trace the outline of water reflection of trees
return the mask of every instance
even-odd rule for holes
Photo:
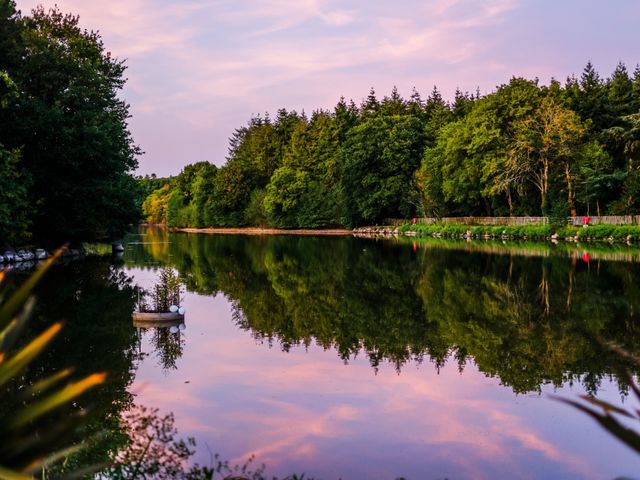
[[[90,390],[70,405],[58,409],[59,418],[74,418],[79,415],[89,420],[71,441],[91,440],[85,449],[67,459],[63,465],[48,473],[54,479],[63,472],[57,470],[77,471],[89,465],[94,466],[109,462],[109,454],[127,443],[127,434],[121,430],[120,414],[132,405],[132,396],[127,390],[133,379],[136,356],[135,330],[131,326],[131,315],[135,298],[135,291],[130,278],[120,269],[102,260],[90,258],[64,266],[54,266],[35,289],[37,302],[33,317],[23,333],[23,338],[31,338],[55,321],[64,321],[64,329],[45,351],[31,363],[28,370],[18,383],[9,386],[0,396],[0,412],[11,415],[12,403],[23,401],[24,387],[66,368],[73,368],[78,377],[82,377],[98,371],[107,371],[107,383]],[[43,426],[45,433],[55,431],[57,418],[51,424]]]
[[[177,369],[177,361],[182,355],[185,344],[185,340],[179,330],[173,333],[170,328],[163,328],[153,328],[151,341],[160,366],[165,370],[173,370]]]
[[[237,324],[267,342],[280,344],[285,351],[296,345],[317,344],[325,348],[335,348],[345,362],[364,352],[374,369],[387,360],[400,370],[407,362],[429,360],[439,367],[451,358],[462,368],[471,360],[486,374],[498,377],[517,392],[537,390],[545,383],[559,384],[579,380],[594,391],[603,377],[614,373],[620,365],[598,342],[612,341],[635,353],[640,353],[640,325],[635,316],[640,298],[638,279],[640,272],[638,264],[617,262],[585,262],[575,257],[550,251],[540,256],[495,255],[433,247],[412,248],[408,245],[344,238],[284,237],[258,237],[171,235],[162,252],[152,252],[178,269],[189,290],[210,294],[222,292],[235,304]],[[150,255],[149,248],[138,256]]]

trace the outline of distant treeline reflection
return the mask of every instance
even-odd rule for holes
[[[640,324],[635,315],[640,306],[640,265],[636,263],[588,261],[560,252],[542,256],[498,255],[447,248],[434,244],[398,244],[351,238],[218,236],[170,234],[163,230],[147,230],[144,243],[128,251],[127,262],[140,266],[170,264],[177,268],[188,290],[206,294],[222,293],[234,303],[236,324],[270,344],[277,343],[287,352],[292,346],[317,344],[327,349],[335,349],[345,362],[364,352],[374,369],[384,362],[390,362],[399,370],[409,362],[429,360],[438,368],[448,361],[457,361],[460,369],[473,361],[484,374],[497,377],[516,392],[538,391],[542,385],[578,381],[595,392],[602,378],[617,374],[620,368],[635,370],[608,351],[604,344],[610,341],[635,354],[640,354]]]

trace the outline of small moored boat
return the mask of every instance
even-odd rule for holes
[[[167,327],[179,325],[184,323],[184,315],[177,312],[133,312],[132,316],[133,320],[134,326],[147,327]]]

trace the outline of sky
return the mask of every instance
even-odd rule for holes
[[[545,85],[552,77],[563,80],[570,74],[579,74],[590,59],[603,77],[608,77],[620,60],[633,72],[640,59],[636,36],[640,22],[640,1],[632,0],[386,0],[112,0],[105,2],[81,0],[16,0],[24,15],[39,3],[47,7],[57,4],[62,11],[79,15],[82,27],[100,32],[107,51],[126,61],[128,82],[121,96],[130,104],[130,128],[136,143],[146,152],[139,159],[138,174],[176,175],[187,164],[205,160],[221,166],[226,160],[228,140],[235,129],[247,123],[252,116],[282,109],[310,112],[318,108],[331,109],[342,95],[359,103],[373,87],[379,97],[389,94],[394,85],[407,98],[415,87],[425,98],[435,85],[450,100],[457,87],[464,91],[488,93],[514,76],[537,78]]]

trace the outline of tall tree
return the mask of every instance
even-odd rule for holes
[[[598,132],[607,127],[607,104],[606,91],[604,83],[590,60],[585,67],[580,77],[579,81],[570,82],[567,89],[570,96],[570,105],[580,116],[583,121],[590,120],[593,130]]]
[[[607,95],[607,100],[609,113],[613,118],[609,121],[615,124],[618,118],[634,113],[633,108],[633,82],[629,76],[625,65],[621,61],[616,67],[606,85]]]
[[[632,111],[636,113],[640,112],[640,65],[636,65],[634,72],[633,78],[632,93]]]
[[[398,87],[394,86],[390,96],[385,96],[382,101],[380,105],[380,113],[384,115],[404,115],[407,111],[407,104],[406,102],[399,93],[397,88]]]
[[[11,243],[29,238],[28,229],[29,225],[27,195],[27,190],[30,183],[30,178],[27,172],[21,167],[21,154],[20,149],[7,150],[0,142],[0,245],[9,242]],[[0,115],[18,95],[16,86],[5,72],[0,71]]]
[[[360,107],[359,112],[362,118],[367,118],[376,115],[380,107],[380,103],[377,98],[375,91],[372,86],[367,97],[362,103]]]
[[[551,97],[545,97],[536,111],[530,116],[521,120],[515,124],[513,137],[506,166],[507,176],[511,175],[510,180],[514,182],[531,181],[539,191],[542,211],[547,215],[549,211],[548,196],[554,174],[562,176],[566,189],[567,206],[575,213],[575,171],[574,164],[586,130],[579,118],[574,112],[564,107]]]
[[[339,225],[342,219],[342,195],[339,187],[342,168],[341,145],[344,138],[343,126],[338,121],[338,117],[323,111],[313,112],[310,123],[299,123],[291,139],[290,147],[286,154],[282,165],[273,175],[267,189],[265,204],[268,213],[274,225],[282,227],[296,227],[315,228]]]
[[[7,58],[16,60],[0,66],[6,69],[18,88],[18,98],[0,113],[0,143],[10,150],[21,147],[23,167],[31,174],[33,183],[29,191],[34,236],[37,240],[58,243],[67,240],[103,239],[119,235],[139,217],[136,207],[134,179],[128,173],[137,166],[136,155],[140,152],[133,142],[127,127],[128,105],[117,96],[124,83],[124,64],[107,53],[98,34],[80,29],[77,16],[63,14],[56,8],[47,11],[38,6],[29,17],[15,17],[20,33],[20,40],[13,46],[19,50],[0,56],[0,62]]]
[[[381,221],[385,217],[406,217],[415,214],[415,205],[411,199],[414,172],[418,168],[424,141],[422,126],[417,118],[410,116],[381,116],[368,119],[350,131],[344,149],[344,164],[343,186],[349,218],[347,223],[351,225]]]

